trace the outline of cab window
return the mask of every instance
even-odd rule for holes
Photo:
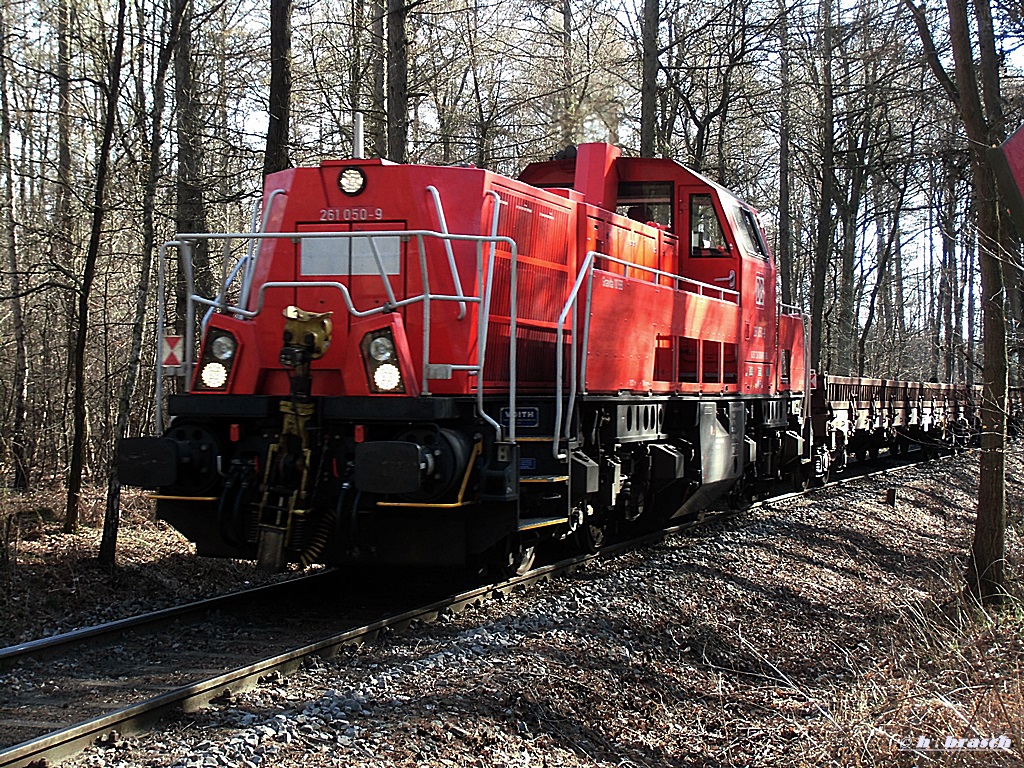
[[[692,255],[696,257],[720,257],[729,255],[727,242],[712,199],[711,194],[692,194],[690,198],[690,222]]]
[[[652,223],[671,230],[673,207],[672,193],[673,187],[671,182],[624,182],[619,185],[617,200],[616,213],[643,223]]]
[[[761,233],[760,227],[753,212],[748,208],[740,206],[738,212],[739,227],[737,233],[737,239],[741,248],[749,255],[758,257],[764,260],[768,260],[768,254]]]

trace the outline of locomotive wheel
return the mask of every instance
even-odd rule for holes
[[[536,547],[532,546],[519,547],[515,557],[513,575],[519,576],[524,574],[531,570],[536,560]]]
[[[829,465],[830,469],[837,472],[840,472],[846,469],[849,458],[849,453],[847,445],[843,444],[835,450],[832,460]]]
[[[488,578],[499,580],[504,580],[527,573],[533,566],[536,559],[536,548],[532,545],[526,546],[517,541],[517,537],[511,537],[489,550],[484,560],[482,573]]]
[[[574,531],[573,538],[576,548],[581,552],[585,554],[594,554],[598,552],[604,544],[606,539],[606,531],[605,526],[588,521],[586,521]]]

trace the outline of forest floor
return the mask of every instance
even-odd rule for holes
[[[1008,560],[1012,595],[1002,610],[983,612],[961,599],[962,575],[972,536],[978,464],[977,453],[922,464],[738,514],[643,551],[592,564],[572,575],[442,621],[378,641],[199,713],[174,718],[159,731],[86,752],[73,765],[130,768],[138,766],[476,765],[653,766],[1024,766],[1024,446],[1014,445],[1008,455]],[[198,559],[176,533],[151,520],[145,500],[128,497],[116,571],[110,572],[95,561],[103,498],[92,498],[80,534],[65,536],[44,494],[3,501],[0,510],[20,512],[0,582],[0,645],[275,579],[244,563]],[[989,751],[991,738],[1004,738],[1011,748]],[[897,506],[885,504],[886,490],[897,488]]]
[[[98,557],[105,501],[105,488],[84,488],[79,532],[63,534],[63,489],[35,490],[27,494],[0,496],[0,607],[0,647],[88,626],[289,578],[296,573],[272,574],[257,570],[251,562],[195,557],[194,547],[166,523],[154,520],[151,502],[138,489],[124,489],[115,569],[100,564]]]

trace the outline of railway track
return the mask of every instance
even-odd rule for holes
[[[373,640],[381,631],[400,630],[416,622],[428,622],[445,612],[454,612],[579,567],[594,557],[606,557],[656,540],[729,512],[713,509],[678,526],[629,539],[605,548],[599,555],[569,558],[498,584],[459,589],[451,582],[438,582],[433,589],[421,578],[411,590],[408,579],[400,585],[362,575],[358,589],[351,589],[351,574],[329,572],[252,591],[0,650],[0,671],[11,665],[36,681],[31,688],[9,683],[0,694],[0,746],[0,764],[0,768],[44,765],[75,753],[113,732],[124,735],[141,732],[170,710],[195,710],[227,693],[254,687],[261,679],[299,669],[309,657],[331,655],[343,646]],[[895,466],[845,477],[839,483],[858,476],[887,474],[912,464],[893,460]],[[766,504],[821,489],[772,496],[756,504]],[[354,602],[349,595],[358,593],[363,599]]]

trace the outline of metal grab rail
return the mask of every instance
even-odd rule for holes
[[[447,236],[449,233],[441,199],[439,192],[434,186],[430,185],[425,188],[431,195],[434,202],[439,224],[442,234]],[[452,276],[454,285],[456,292],[459,296],[463,296],[463,291],[460,278],[456,266],[454,256],[450,241],[446,239],[444,242],[446,253]],[[464,319],[466,312],[466,307],[465,303],[461,303],[458,319]]]
[[[239,293],[240,297],[248,296],[251,286],[252,277],[258,258],[258,254],[255,249],[255,240],[250,240],[246,253],[236,264],[229,275],[225,276],[227,260],[227,254],[230,241],[225,241],[225,252],[222,258],[222,283],[217,302],[217,306],[226,306],[226,299],[228,291],[241,271],[242,277]],[[285,189],[277,188],[270,193],[261,220],[259,202],[254,206],[251,218],[252,232],[265,232],[273,206],[274,201],[279,195],[288,195]],[[210,317],[216,308],[212,305],[204,315],[201,327],[204,333]],[[260,221],[260,229],[256,229],[257,221]]]
[[[208,307],[203,328],[209,315],[217,311],[252,320],[264,310],[267,290],[313,288],[331,288],[339,291],[346,309],[352,316],[361,317],[390,312],[398,308],[423,303],[424,342],[421,393],[429,396],[429,373],[433,365],[430,361],[430,306],[433,301],[459,302],[461,318],[468,303],[483,305],[478,320],[477,361],[473,364],[444,364],[443,368],[468,372],[477,376],[476,409],[478,416],[494,428],[500,441],[503,427],[485,412],[483,406],[483,375],[497,245],[502,244],[508,249],[511,266],[510,311],[509,394],[510,414],[515,412],[516,385],[517,245],[513,239],[496,235],[501,200],[496,192],[488,192],[495,200],[491,235],[463,235],[424,230],[404,230],[341,232],[322,232],[184,233],[160,246],[159,282],[156,339],[163,340],[166,308],[167,250],[172,247],[183,250],[182,266],[187,290],[185,353],[180,368],[188,376],[195,366],[195,308],[197,304]],[[218,295],[211,299],[194,293],[191,252],[197,241],[225,241],[225,258],[232,240],[249,241],[323,239],[351,240],[356,238],[368,239],[375,263],[389,299],[385,305],[361,309],[356,306],[348,286],[337,281],[273,281],[260,286],[254,310],[248,293],[240,294],[237,305],[228,305],[226,298],[229,285],[237,278],[241,263],[251,258],[252,248],[224,280]],[[450,246],[450,241],[476,243],[476,266],[480,296],[466,296],[459,282],[456,295],[430,293],[425,241],[429,238],[440,239]],[[405,242],[416,239],[422,278],[423,293],[399,300],[395,296],[381,256],[374,241],[379,238],[400,238]],[[163,367],[158,342],[155,390],[155,425],[158,432],[163,430]],[[508,440],[515,442],[515,419],[509,419]],[[484,243],[491,243],[485,278]],[[251,261],[246,268],[251,275]]]
[[[491,243],[486,280],[481,272],[480,279],[485,281],[485,286],[481,286],[479,291],[483,298],[482,311],[478,313],[478,352],[480,363],[480,371],[477,390],[477,413],[494,428],[500,441],[502,431],[500,423],[485,413],[483,399],[483,367],[486,356],[487,338],[489,330],[489,324],[497,241],[492,239]],[[489,190],[484,194],[493,200],[492,220],[490,238],[496,238],[499,222],[501,199],[497,191]],[[516,379],[514,366],[515,352],[511,349],[510,354],[509,394],[510,414],[515,414],[516,392]],[[512,277],[511,324],[510,337],[514,339],[515,321],[516,314],[515,305],[516,261],[513,256],[510,269]],[[515,443],[515,418],[510,416],[509,434],[511,442]]]
[[[558,319],[556,333],[555,427],[553,433],[552,456],[558,460],[566,459],[566,455],[559,452],[562,433],[562,395],[563,357],[562,342],[565,321],[569,312],[575,308],[579,291],[586,277],[588,283],[586,320],[584,332],[583,361],[584,367],[589,339],[589,308],[592,285],[594,258],[603,255],[595,251],[589,251],[585,257],[573,286]],[[577,387],[577,335],[574,325],[570,350],[572,358],[570,394],[570,400],[566,415],[566,432],[575,402],[575,395]],[[585,369],[582,374],[585,378]]]
[[[619,264],[630,269],[640,270],[655,275],[654,284],[661,285],[658,281],[659,278],[664,277],[669,279],[676,283],[675,289],[704,296],[706,290],[719,294],[717,298],[739,304],[740,291],[719,287],[690,278],[661,270],[656,268],[638,264],[604,254],[594,252],[596,256],[609,262]],[[691,291],[680,287],[680,284],[689,284],[696,287],[697,291]]]

